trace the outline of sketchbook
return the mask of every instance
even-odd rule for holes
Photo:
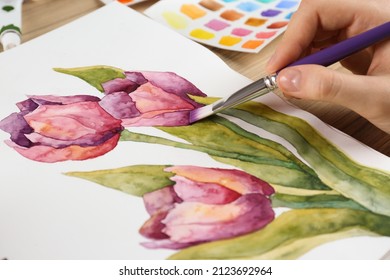
[[[113,2],[82,18],[0,55],[0,90],[1,94],[0,141],[0,259],[251,259],[380,259],[390,248],[390,159],[324,123],[314,116],[289,104],[272,93],[192,125],[188,125],[188,111],[226,96],[249,83],[249,79],[235,72],[209,50],[121,4]]]

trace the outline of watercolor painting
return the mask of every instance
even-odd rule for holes
[[[22,156],[33,161],[49,164],[66,161],[86,161],[111,153],[119,143],[143,143],[151,146],[172,147],[177,155],[189,149],[200,153],[227,167],[213,167],[194,165],[173,165],[168,158],[163,158],[164,164],[135,164],[107,169],[66,171],[62,176],[73,179],[74,185],[83,180],[95,183],[97,188],[109,188],[142,200],[149,217],[137,231],[145,239],[140,244],[153,252],[164,249],[174,250],[168,259],[296,259],[327,242],[361,236],[390,237],[390,173],[355,162],[305,120],[279,112],[259,102],[249,102],[193,124],[189,124],[189,111],[214,102],[217,98],[208,96],[190,81],[172,72],[146,71],[126,71],[115,67],[99,65],[73,68],[54,68],[57,72],[67,74],[82,80],[101,93],[100,97],[93,95],[32,95],[17,104],[19,112],[14,112],[0,121],[0,129],[10,134],[6,144]],[[291,146],[287,147],[248,129],[248,126],[264,130],[288,141]],[[132,131],[133,127],[154,127],[168,136],[164,137]],[[295,155],[291,149],[295,150],[300,156]],[[154,157],[161,158],[157,151]]]
[[[185,36],[200,43],[224,49],[245,52],[257,53],[279,35],[284,31],[292,15],[298,7],[300,1],[270,0],[200,0],[178,1],[160,1],[145,11],[145,14],[153,19],[166,25]]]

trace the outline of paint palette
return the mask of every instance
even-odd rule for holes
[[[257,53],[269,43],[284,31],[294,11],[298,8],[300,0],[184,0],[160,1],[145,11],[146,15],[168,26],[189,38],[204,44],[225,49],[246,52]]]
[[[108,4],[112,2],[116,1],[123,4],[130,5],[146,1],[144,0],[99,0],[105,4]]]

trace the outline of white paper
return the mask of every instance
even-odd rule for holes
[[[35,162],[26,159],[4,144],[0,144],[0,230],[0,258],[17,259],[156,259],[165,258],[172,254],[172,250],[147,250],[138,244],[144,240],[137,232],[148,217],[141,199],[83,180],[62,175],[68,171],[99,170],[138,164],[184,164],[225,167],[205,154],[184,150],[179,153],[172,147],[129,142],[121,142],[114,150],[96,159],[79,162],[73,161],[51,164]],[[67,68],[94,65],[108,65],[127,70],[143,70],[172,71],[188,79],[210,96],[225,96],[247,84],[250,80],[231,70],[215,55],[203,47],[154,22],[146,17],[118,3],[112,3],[76,21],[0,55],[0,65],[1,119],[16,111],[15,103],[25,99],[27,94],[42,95],[46,94],[63,95],[86,94],[99,96],[98,91],[80,79],[53,71],[53,67]],[[390,159],[335,130],[309,114],[290,106],[272,93],[260,99],[274,108],[304,118],[347,152],[354,159],[372,167],[390,170]],[[367,259],[379,259],[390,247],[390,238],[357,237],[352,239],[326,244],[308,253],[306,258]],[[8,139],[9,135],[0,130],[0,141]],[[144,128],[149,132],[154,129]],[[284,140],[276,139],[286,144]]]

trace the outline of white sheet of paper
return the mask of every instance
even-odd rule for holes
[[[165,258],[174,252],[169,250],[147,250],[138,244],[144,240],[137,231],[148,217],[141,199],[80,179],[64,176],[63,172],[114,168],[135,164],[184,164],[225,167],[220,163],[216,162],[207,155],[186,150],[179,150],[169,147],[139,143],[121,142],[114,150],[99,158],[80,162],[73,161],[51,164],[35,162],[26,159],[4,144],[0,144],[0,230],[0,258],[17,259],[156,259]],[[108,65],[127,70],[143,70],[172,71],[188,79],[210,96],[226,96],[250,82],[247,78],[235,73],[210,51],[173,31],[118,3],[112,3],[76,21],[0,55],[0,67],[1,119],[18,110],[14,104],[26,98],[28,94],[41,95],[47,94],[62,95],[87,94],[100,96],[98,91],[80,79],[53,71],[53,67],[67,68],[94,65]],[[272,94],[268,94],[260,100],[281,111],[303,117],[356,160],[370,166],[390,170],[390,159],[335,130],[311,115],[291,106]],[[322,245],[302,258],[331,259],[379,259],[390,247],[390,238],[357,237]],[[0,130],[0,141],[8,139],[9,135]],[[153,132],[154,128],[143,128],[148,132]],[[283,140],[272,137],[288,146]]]

